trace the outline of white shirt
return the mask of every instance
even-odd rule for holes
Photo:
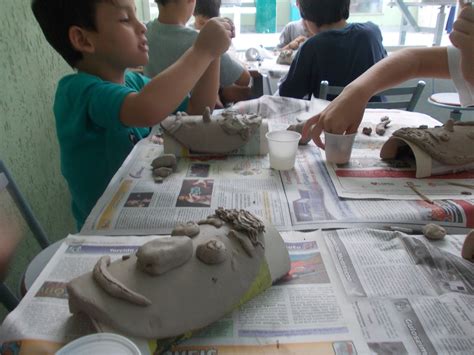
[[[459,94],[460,102],[462,106],[474,106],[474,86],[467,82],[464,78],[461,71],[460,57],[460,51],[456,48],[452,46],[447,46],[448,62],[450,75]]]

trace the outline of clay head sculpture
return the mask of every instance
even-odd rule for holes
[[[195,153],[220,154],[227,154],[243,146],[248,143],[251,137],[258,132],[262,123],[262,117],[255,114],[243,114],[229,110],[223,112],[219,115],[212,116],[208,107],[202,116],[190,116],[184,113],[178,112],[175,116],[171,116],[160,123],[165,133],[165,146],[167,141],[166,135],[169,135],[186,148]]]
[[[414,154],[417,164],[426,164],[426,160],[434,160],[443,165],[450,166],[457,171],[465,169],[466,166],[471,166],[474,161],[474,128],[474,122],[455,122],[449,119],[445,125],[428,129],[425,125],[418,128],[402,128],[394,132],[392,137],[384,144],[379,155],[383,159],[394,159],[402,148],[408,146]],[[419,175],[417,171],[417,177],[426,177],[426,175]]]
[[[106,256],[99,259],[93,271],[76,278],[68,284],[69,306],[72,313],[84,312],[94,321],[112,328],[127,335],[155,339],[174,337],[200,329],[219,319],[266,288],[289,271],[290,265],[288,253],[279,233],[269,224],[263,222],[248,211],[219,208],[205,220],[179,224],[170,237],[160,237],[142,245],[136,253],[113,262]]]

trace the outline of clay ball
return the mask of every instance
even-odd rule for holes
[[[219,264],[225,261],[227,257],[226,247],[224,243],[216,239],[213,239],[199,245],[196,250],[196,257],[201,261],[206,264]]]
[[[425,237],[431,240],[439,240],[443,239],[446,235],[446,230],[442,227],[436,224],[430,223],[429,223],[422,228],[422,232]]]
[[[463,258],[472,262],[474,262],[474,230],[471,230],[466,237],[462,247],[461,254]]]

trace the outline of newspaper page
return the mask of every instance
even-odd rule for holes
[[[326,163],[329,174],[340,197],[349,198],[360,198],[367,199],[371,198],[405,200],[419,200],[421,196],[408,185],[413,184],[420,193],[432,200],[444,200],[448,199],[461,200],[472,194],[474,183],[474,171],[469,171],[430,176],[430,178],[416,179],[416,166],[414,158],[387,160],[380,160],[380,151],[383,145],[393,132],[403,127],[418,127],[423,124],[432,127],[441,124],[429,116],[420,113],[403,111],[374,109],[365,112],[361,126],[355,140],[350,162],[343,164]],[[383,137],[375,134],[375,127],[382,116],[387,116],[392,121]],[[362,127],[372,127],[373,133],[369,136],[361,134]],[[325,162],[325,154],[323,149],[322,157]]]
[[[85,234],[118,235],[143,234],[167,234],[178,222],[200,219],[212,213],[217,206],[229,208],[246,208],[272,222],[280,230],[306,230],[320,228],[334,228],[359,226],[418,225],[433,222],[441,224],[453,233],[459,232],[462,228],[474,228],[474,199],[464,199],[442,200],[430,203],[420,198],[399,200],[366,199],[362,193],[355,199],[339,198],[323,157],[324,152],[311,143],[298,149],[295,168],[289,171],[279,172],[269,168],[268,156],[241,156],[206,160],[202,158],[180,159],[178,172],[167,178],[163,184],[156,184],[151,177],[150,162],[162,152],[159,138],[153,137],[140,141],[114,177],[88,218],[81,232]],[[311,101],[271,96],[265,96],[259,99],[238,103],[232,108],[243,113],[257,113],[268,120],[269,130],[286,129],[288,125],[303,121],[323,110],[329,102],[313,98]],[[403,112],[416,122],[433,122],[434,120],[422,114]],[[382,190],[392,182],[377,179],[371,183]],[[393,111],[392,117],[400,117],[400,110],[382,110],[384,114]],[[381,110],[367,110],[368,114],[373,111]]]
[[[137,144],[124,165],[126,167],[118,172],[89,216],[80,234],[120,235],[141,234],[169,234],[178,222],[203,219],[212,214],[218,207],[246,209],[267,220],[280,230],[289,230],[291,223],[286,198],[279,173],[270,169],[267,156],[213,158],[182,158],[178,160],[178,169],[161,183],[155,183],[152,176],[151,161],[161,154],[162,146],[147,139],[141,141]]]
[[[474,264],[453,253],[465,236],[446,236],[451,242],[432,243],[420,236],[409,236],[402,233],[355,229],[326,233],[325,238],[347,296],[353,299],[352,304],[369,347],[375,354],[471,354],[474,347],[473,329],[474,319]]]
[[[366,353],[368,349],[356,320],[356,314],[343,293],[343,289],[319,232],[305,234],[297,232],[282,234],[291,256],[291,270],[287,276],[269,289],[240,308],[202,331],[186,342],[176,346],[169,354],[182,354],[211,353],[216,354],[255,353],[262,354],[280,351],[304,354],[318,352],[326,354],[347,354]],[[107,254],[113,260],[134,252],[141,244],[157,237],[108,237],[90,236],[86,237],[70,236],[60,248],[16,310],[7,317],[0,330],[0,338],[4,351],[16,347],[26,352],[34,348],[37,352],[52,353],[69,341],[94,331],[88,319],[70,315],[67,300],[66,283],[73,278],[91,270],[100,256]],[[153,353],[157,342],[131,338],[144,354]]]

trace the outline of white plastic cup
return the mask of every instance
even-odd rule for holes
[[[343,135],[335,134],[324,132],[325,136],[325,149],[326,161],[331,163],[342,164],[349,162],[356,133],[352,134]]]
[[[301,138],[301,134],[295,131],[282,130],[278,131],[272,131],[265,134],[268,141],[269,154],[270,158],[270,167],[277,170],[289,170],[293,168],[295,163],[297,148],[298,150],[298,143]]]

